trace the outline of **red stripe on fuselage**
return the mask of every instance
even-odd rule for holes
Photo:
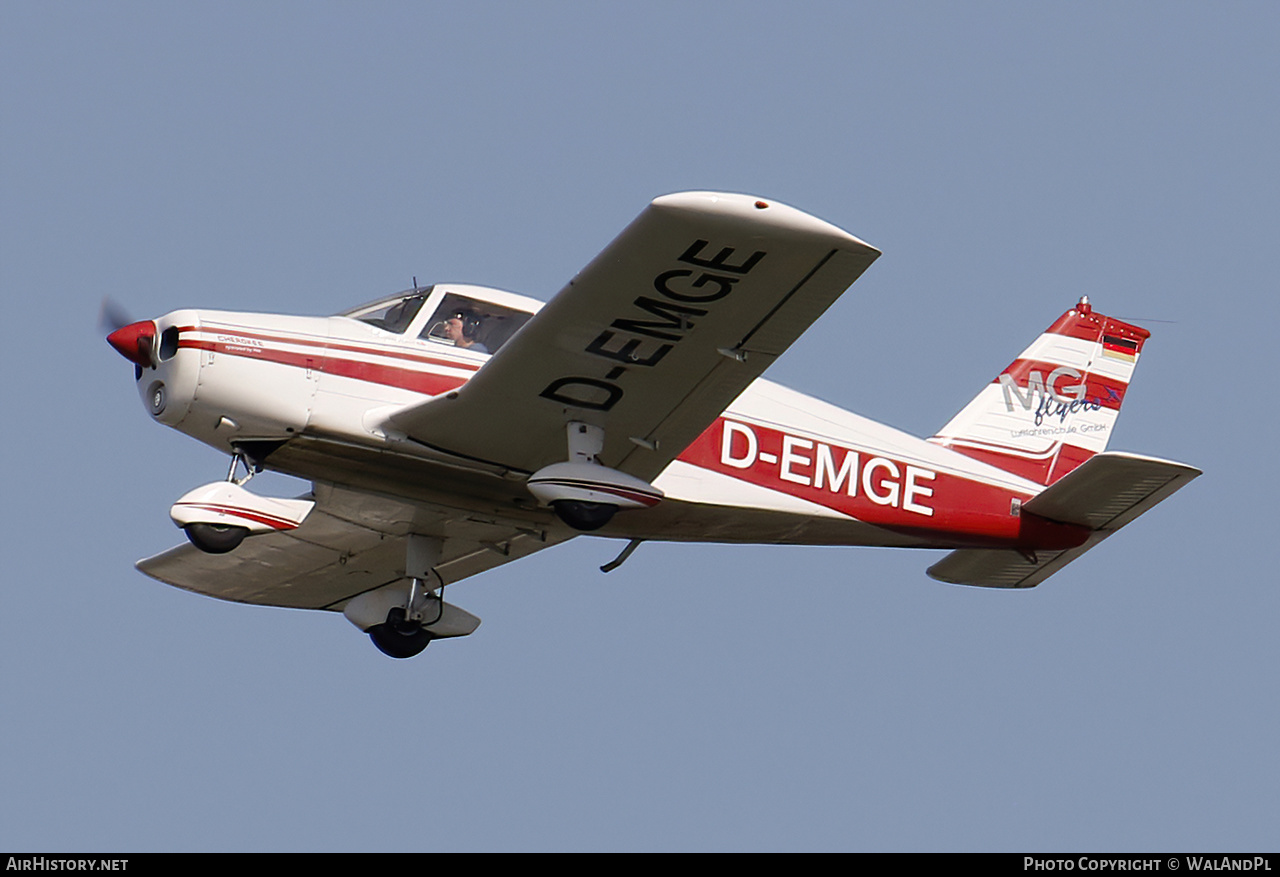
[[[398,348],[382,346],[362,345],[348,339],[334,340],[320,337],[282,334],[228,328],[224,329],[206,325],[198,329],[194,326],[179,327],[180,339],[182,333],[200,331],[208,334],[232,336],[303,346],[320,348],[326,351],[333,350],[379,356],[431,365],[436,365],[477,372],[481,364],[440,358],[436,356]]]
[[[1019,542],[1019,518],[1011,514],[1011,499],[1026,499],[1031,495],[989,485],[875,452],[839,445],[809,436],[793,434],[730,417],[720,417],[678,457],[681,461],[829,508],[860,521],[898,530],[935,534],[940,541],[987,545],[1011,545]],[[731,424],[729,441],[725,440],[726,423]],[[818,468],[822,469],[822,485],[818,486]],[[850,496],[849,478],[854,481]]]
[[[268,347],[258,347],[200,340],[181,340],[178,347],[211,351],[216,353],[275,363],[294,367],[315,369],[327,374],[400,388],[427,395],[437,395],[457,388],[466,382],[466,378],[330,356],[321,351],[316,356]]]

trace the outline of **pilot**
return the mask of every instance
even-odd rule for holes
[[[481,320],[474,312],[467,310],[455,312],[446,320],[443,332],[445,338],[454,342],[456,347],[467,349],[473,352],[487,354],[491,351],[483,344],[475,339],[481,325]]]

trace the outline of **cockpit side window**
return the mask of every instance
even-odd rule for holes
[[[403,333],[408,327],[423,305],[432,289],[418,290],[413,293],[383,300],[347,313],[346,315],[392,333]]]
[[[419,336],[425,340],[451,345],[474,353],[489,354],[496,352],[533,315],[449,292],[444,298]]]

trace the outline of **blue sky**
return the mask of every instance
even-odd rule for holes
[[[0,31],[0,288],[11,313],[4,326],[7,571],[0,628],[0,848],[38,850],[1274,850],[1280,841],[1275,546],[1275,269],[1280,15],[1272,4],[748,3],[215,4],[7,2]],[[1153,329],[1111,446],[1198,464],[1206,476],[1040,587],[1022,594],[944,586],[924,576],[935,552],[647,545],[609,577],[596,571],[618,546],[584,538],[460,585],[453,599],[485,620],[477,635],[390,662],[339,616],[229,605],[168,588],[137,574],[131,563],[179,541],[166,509],[184,491],[225,474],[225,457],[148,421],[124,364],[94,326],[104,294],[141,318],[186,305],[323,315],[419,281],[464,280],[549,298],[654,196],[688,188],[745,191],[787,202],[846,228],[886,254],[768,374],[777,381],[920,435],[933,433],[1082,292],[1101,310]]]

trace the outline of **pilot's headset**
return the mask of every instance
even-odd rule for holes
[[[469,310],[460,310],[451,315],[451,318],[459,319],[462,325],[462,332],[464,337],[469,340],[475,340],[477,334],[481,326],[482,322],[481,318],[474,312]]]

